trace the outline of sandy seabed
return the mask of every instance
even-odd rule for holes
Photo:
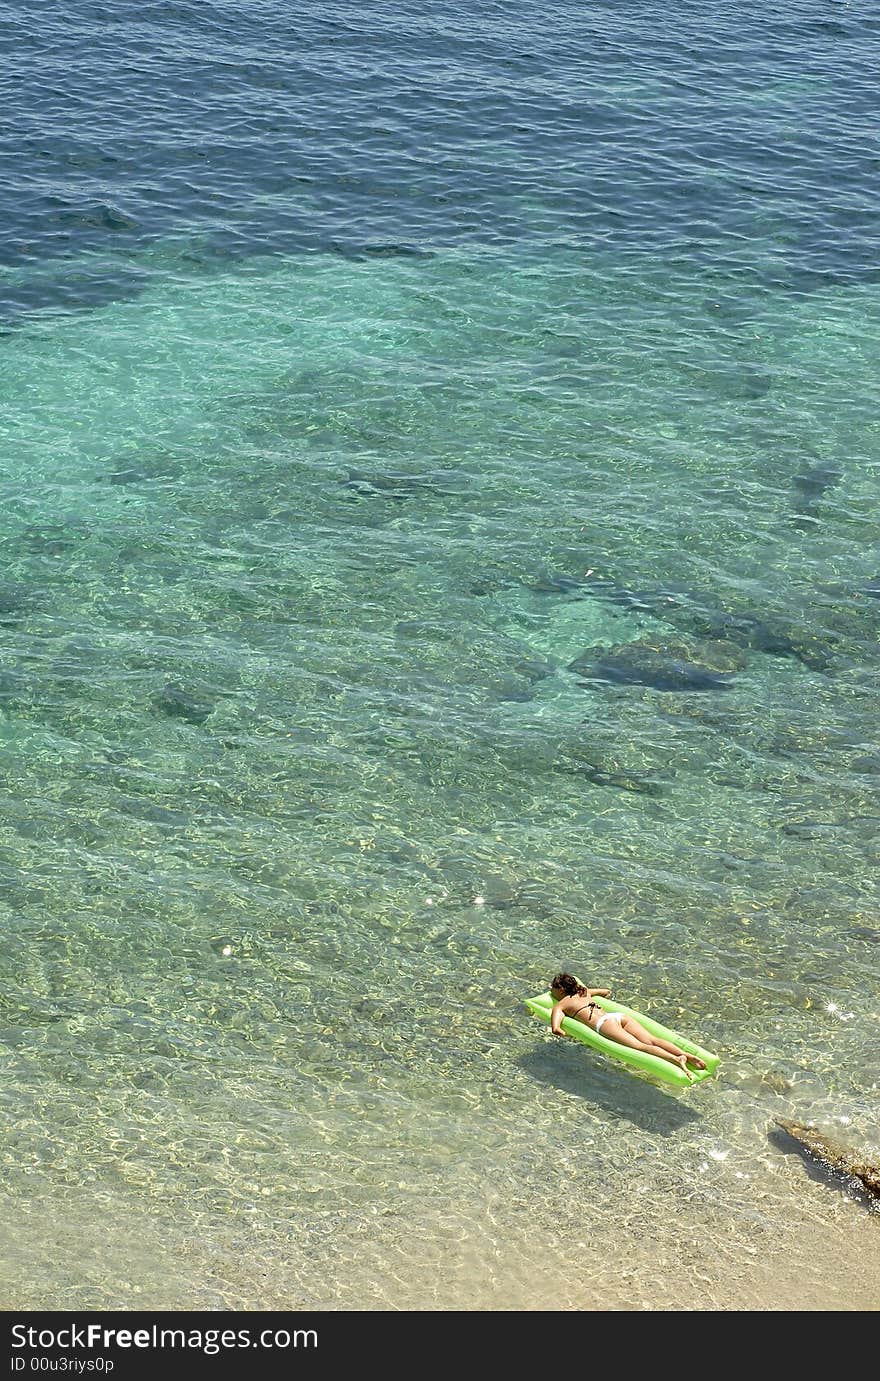
[[[359,1216],[322,1211],[311,1222],[295,1224],[258,1207],[249,1229],[209,1214],[186,1230],[163,1210],[142,1215],[132,1204],[105,1196],[88,1204],[80,1197],[59,1204],[52,1195],[38,1196],[13,1218],[4,1213],[2,1306],[5,1310],[460,1311],[833,1311],[876,1312],[880,1298],[880,1212],[828,1186],[804,1178],[797,1217],[744,1231],[735,1214],[656,1215],[652,1234],[631,1232],[606,1219],[592,1224],[589,1232],[555,1235],[551,1223],[565,1220],[568,1204],[543,1201],[533,1220],[495,1198],[428,1217],[380,1208]]]

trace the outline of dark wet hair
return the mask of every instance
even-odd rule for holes
[[[553,979],[551,985],[551,989],[560,989],[568,996],[586,994],[586,990],[572,975],[563,972],[556,975]]]

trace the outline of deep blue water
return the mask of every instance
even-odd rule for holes
[[[880,17],[866,4],[712,5],[319,5],[266,3],[0,5],[2,386],[0,660],[0,1049],[4,1050],[7,1298],[16,1307],[634,1308],[632,1282],[572,1285],[563,1256],[520,1271],[521,1243],[571,1211],[596,1236],[625,1229],[650,1307],[671,1308],[662,1253],[706,1283],[706,1307],[760,1308],[762,1278],[745,1244],[756,1231],[792,1272],[773,1287],[803,1307],[856,1308],[879,1274],[856,1204],[809,1179],[771,1137],[779,1116],[829,1127],[868,1156],[877,1145],[878,788],[880,237],[876,111]],[[685,1100],[547,1039],[521,1005],[563,965],[722,1053],[721,1076]],[[332,1230],[341,1248],[316,1278],[311,1242]],[[579,1129],[560,1157],[566,1118]]]
[[[43,269],[8,292],[8,312],[94,304],[151,282],[137,250],[158,240],[198,233],[200,254],[221,263],[254,255],[440,253],[453,247],[535,245],[592,254],[612,248],[620,267],[635,271],[646,254],[683,270],[711,268],[740,293],[799,292],[873,280],[876,273],[876,106],[878,17],[872,6],[820,4],[692,6],[673,14],[654,4],[563,5],[397,6],[393,11],[329,3],[292,13],[279,4],[37,5],[4,7],[4,263]],[[123,259],[115,274],[105,267],[46,277],[47,262],[107,250]],[[749,251],[755,240],[773,245],[772,263]]]

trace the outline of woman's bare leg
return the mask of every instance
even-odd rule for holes
[[[684,1051],[672,1053],[655,1044],[650,1036],[648,1041],[642,1041],[623,1027],[619,1021],[615,1020],[603,1024],[603,1034],[607,1033],[607,1038],[633,1049],[637,1049],[655,1056],[678,1066],[691,1079],[692,1075],[686,1064],[687,1057]]]
[[[679,1047],[670,1042],[651,1034],[633,1018],[625,1015],[621,1024],[626,1031],[647,1044],[657,1046],[679,1058],[684,1055],[687,1060],[696,1064],[697,1068],[705,1068],[705,1062],[700,1058],[683,1050]]]

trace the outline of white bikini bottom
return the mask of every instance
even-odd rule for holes
[[[621,1021],[623,1014],[619,1012],[607,1012],[598,1018],[594,1029],[597,1033],[601,1033],[602,1026],[606,1021],[611,1020]]]

